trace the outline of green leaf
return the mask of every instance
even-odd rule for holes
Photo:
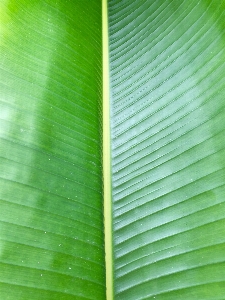
[[[115,299],[158,299],[163,300],[188,299],[193,300],[224,299],[225,291],[225,222],[224,217],[225,171],[225,122],[224,79],[225,57],[224,46],[225,42],[224,29],[225,4],[221,1],[127,1],[109,1],[109,29],[110,51],[112,157],[114,272]]]
[[[225,293],[225,200],[225,136],[224,32],[225,3],[221,1],[200,0],[134,1],[108,0],[109,29],[104,15],[104,33],[102,41],[102,4],[100,0],[46,0],[2,0],[0,4],[0,229],[0,298],[10,300],[33,300],[105,299],[107,294],[109,300],[112,288],[116,300],[148,299],[169,300],[223,300]],[[110,81],[110,115],[111,137],[108,133],[107,103],[102,104],[103,85]],[[110,195],[103,196],[103,179],[107,193],[112,189],[112,204]],[[113,268],[113,282],[110,282],[110,263]],[[102,64],[102,44],[104,48],[105,67]],[[109,33],[109,51],[107,51],[107,28]],[[103,156],[105,173],[101,172]],[[104,217],[106,226],[105,234],[110,236],[104,237]],[[102,126],[105,130],[103,143]],[[109,54],[109,77],[107,63]],[[103,215],[103,205],[107,215]],[[113,230],[109,231],[111,221]]]
[[[101,39],[101,1],[47,1],[11,0],[1,2],[1,39],[0,43],[1,63],[0,135],[1,139],[0,154],[0,290],[0,299],[105,299],[105,281],[102,188],[102,151],[101,120],[102,116],[101,61],[102,44]]]

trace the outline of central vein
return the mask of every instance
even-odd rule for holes
[[[106,272],[106,292],[107,300],[113,300],[113,276],[112,243],[112,210],[111,187],[111,158],[110,135],[110,115],[109,92],[109,58],[108,35],[108,21],[107,4],[107,0],[102,0],[102,28],[103,36],[102,40],[103,50],[103,167],[104,189],[104,209],[105,243],[105,250]]]

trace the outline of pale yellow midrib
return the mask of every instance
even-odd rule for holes
[[[102,0],[102,34],[103,56],[103,158],[104,198],[104,215],[105,237],[105,251],[106,273],[106,294],[107,300],[113,300],[113,277],[112,244],[112,212],[111,189],[111,158],[110,135],[110,115],[109,92],[109,57],[108,34],[108,21],[107,0]]]

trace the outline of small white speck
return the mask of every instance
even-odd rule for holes
[[[39,275],[42,276],[42,275],[43,274]]]
[[[71,267],[68,268],[71,270]]]

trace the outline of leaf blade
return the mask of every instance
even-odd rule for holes
[[[120,1],[109,1],[110,72],[111,80],[111,103],[112,119],[111,123],[112,153],[113,218],[115,299],[181,299],[222,299],[224,292],[222,285],[224,278],[223,264],[224,230],[224,162],[224,78],[223,71],[225,58],[223,48],[224,41],[223,30],[224,5],[220,2],[217,6],[208,1],[190,2],[165,1],[161,2],[150,1],[124,3]]]
[[[19,3],[13,0],[1,4],[7,20],[3,24],[3,38],[1,42],[1,128],[1,189],[0,193],[1,205],[1,291],[2,296],[7,292],[6,299],[105,299],[105,276],[102,201],[101,145],[102,141],[101,130],[101,93],[101,5],[100,1],[76,3],[59,1],[23,1]]]

